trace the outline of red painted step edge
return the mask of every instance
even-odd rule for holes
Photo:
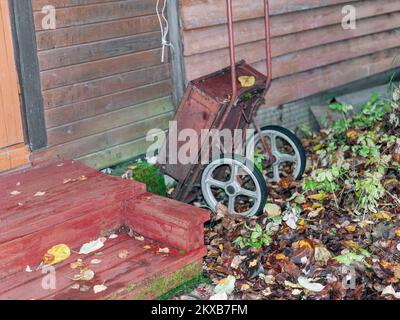
[[[204,223],[210,219],[209,211],[163,197],[149,193],[145,193],[137,198],[126,201],[126,208],[124,220],[126,225],[135,231],[157,241],[162,242],[176,248],[190,252],[204,246]]]

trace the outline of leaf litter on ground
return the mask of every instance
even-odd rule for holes
[[[204,266],[204,272],[217,286],[215,292],[206,298],[215,299],[270,299],[399,299],[400,284],[400,100],[387,101],[373,95],[370,101],[362,107],[361,112],[352,117],[347,115],[349,106],[334,103],[331,107],[343,113],[343,119],[316,133],[307,133],[303,143],[308,152],[308,165],[303,181],[296,181],[286,178],[279,183],[269,183],[269,198],[263,215],[249,219],[231,216],[222,204],[217,204],[217,212],[205,229],[208,251]],[[346,283],[352,283],[349,290]]]

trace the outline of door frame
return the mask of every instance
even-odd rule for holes
[[[25,141],[29,146],[32,152],[47,146],[47,133],[45,123],[44,106],[42,94],[36,39],[35,27],[32,4],[31,0],[8,0],[10,9],[11,23],[16,64],[19,80],[21,96],[20,100],[25,137]]]

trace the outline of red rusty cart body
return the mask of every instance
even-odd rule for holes
[[[305,165],[305,159],[304,150],[299,139],[288,130],[277,126],[259,127],[255,120],[255,114],[257,110],[264,102],[264,97],[270,87],[272,74],[271,58],[269,6],[268,0],[264,0],[266,47],[266,54],[267,76],[261,73],[244,61],[236,63],[233,19],[232,8],[232,0],[227,0],[227,8],[230,54],[230,67],[190,82],[186,90],[175,117],[178,133],[185,129],[193,129],[197,134],[198,139],[194,142],[198,150],[195,162],[188,164],[179,163],[179,159],[172,160],[169,151],[172,138],[176,141],[176,151],[189,142],[179,141],[169,133],[169,137],[160,152],[164,157],[165,162],[159,163],[159,167],[164,173],[177,181],[177,185],[173,194],[175,199],[185,202],[191,202],[202,194],[211,210],[216,210],[217,205],[222,202],[227,208],[230,213],[245,216],[251,216],[261,212],[265,204],[267,195],[266,178],[259,169],[272,168],[273,180],[279,180],[279,165],[285,161],[296,163],[293,173],[296,179],[302,176]],[[211,130],[207,138],[202,137],[202,130],[207,129],[214,129],[218,130],[227,129],[231,131],[242,129],[242,141],[246,142],[246,131],[251,124],[257,132],[253,140],[254,146],[260,145],[262,157],[261,166],[254,166],[252,162],[243,156],[232,153],[237,150],[221,150],[221,155],[210,163],[204,164],[201,159],[211,151],[204,146],[214,132]],[[286,153],[278,150],[277,143],[278,138],[286,142],[294,152]],[[237,80],[241,77],[253,78],[250,86],[243,86]],[[242,205],[250,201],[250,205]]]

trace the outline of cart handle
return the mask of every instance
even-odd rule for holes
[[[231,101],[234,102],[236,101],[238,95],[237,78],[236,64],[235,51],[234,29],[233,16],[233,9],[232,0],[227,0],[228,27],[229,37],[230,61],[231,67],[232,89],[232,97]],[[264,0],[264,15],[265,25],[266,47],[266,55],[267,77],[267,82],[266,89],[267,91],[271,83],[272,73],[271,50],[271,40],[270,42],[271,34],[270,29],[269,4],[269,0]]]

